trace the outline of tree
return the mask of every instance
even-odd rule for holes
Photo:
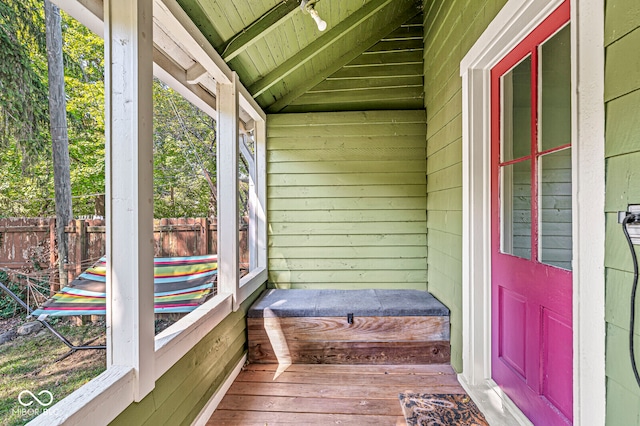
[[[104,215],[104,209],[100,210],[97,201],[104,198],[105,183],[104,176],[105,166],[104,131],[104,44],[102,39],[76,20],[63,13],[63,28],[65,67],[65,89],[67,96],[67,115],[69,134],[69,150],[72,191],[75,195],[73,205],[74,215]]]
[[[67,283],[67,276],[64,266],[68,258],[68,247],[65,227],[73,217],[70,174],[70,165],[68,143],[63,55],[62,50],[62,39],[61,18],[59,9],[48,0],[44,0],[45,21],[48,67],[50,131],[52,143],[56,221],[56,234],[58,245],[58,261],[60,284],[63,288]]]
[[[16,88],[8,92],[0,90],[0,124],[5,125],[0,131],[0,216],[50,216],[55,214],[52,146],[47,124],[48,112],[48,92],[44,10],[42,0],[27,0],[23,2],[13,1],[8,3],[0,2],[0,87]],[[79,23],[62,12],[63,57],[64,63],[71,181],[74,198],[73,210],[76,215],[93,215],[95,195],[104,193],[104,99],[103,40]],[[28,106],[42,117],[35,127],[33,115],[24,109]],[[27,88],[29,80],[37,90]]]
[[[158,80],[154,81],[154,217],[216,216],[216,124],[214,120],[167,86]]]
[[[0,146],[6,146],[10,138],[18,143],[18,147],[26,154],[36,153],[44,147],[47,119],[47,101],[45,40],[42,30],[44,22],[41,11],[35,0],[0,2],[0,64]]]
[[[0,0],[0,87],[21,88],[29,78],[32,88],[9,97],[0,89],[0,126],[10,122],[0,136],[0,217],[15,216],[50,216],[54,214],[54,168],[46,120],[50,108],[47,99],[48,83],[46,69],[45,30],[44,9],[40,0],[27,0],[20,2],[14,0],[8,5]],[[215,216],[216,210],[215,188],[216,180],[216,124],[214,120],[157,79],[154,83],[154,217]],[[94,214],[95,200],[104,196],[104,52],[102,39],[61,11],[61,25],[65,81],[69,163],[74,216]],[[32,116],[40,116],[39,125],[35,126]],[[240,164],[241,174],[246,175],[245,166]],[[241,194],[241,203],[246,204],[246,195]],[[24,98],[19,103],[18,94]],[[24,74],[19,79],[15,74]]]

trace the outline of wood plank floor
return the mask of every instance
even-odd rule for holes
[[[258,426],[287,425],[329,425],[333,424],[350,425],[405,425],[397,393],[406,391],[430,393],[465,393],[449,364],[422,365],[315,365],[294,364],[279,372],[277,364],[251,364],[245,367],[233,384],[206,425],[254,425]]]

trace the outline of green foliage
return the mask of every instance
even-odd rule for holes
[[[214,120],[161,82],[154,79],[154,217],[203,217],[216,215],[216,124]],[[65,79],[73,208],[74,216],[94,214],[96,195],[105,193],[104,50],[103,40],[62,12],[63,47],[65,64]],[[15,127],[26,126],[20,132],[8,133],[0,147],[0,217],[23,216],[51,216],[55,215],[54,206],[53,169],[47,128],[40,125],[37,136],[29,126],[35,120],[28,120],[24,115],[16,115]],[[26,43],[23,39],[13,41],[18,44],[17,52],[26,56],[24,75],[31,75],[44,85],[35,87],[45,95],[29,98],[35,110],[46,113],[48,106],[47,97],[46,58],[38,48],[40,40],[36,36],[44,36],[44,23],[42,19],[42,3],[30,0],[20,6],[12,3],[11,8],[0,1],[0,43],[4,34],[17,23],[7,24],[9,13],[21,16],[15,21],[29,30],[32,35]],[[0,88],[16,84],[9,72],[3,73],[3,67],[7,66],[3,59],[0,69]],[[246,208],[246,182],[241,183],[241,212]],[[8,113],[0,92],[0,120]],[[34,143],[28,146],[22,138],[27,132]],[[5,43],[0,45],[0,54],[10,47]],[[246,176],[246,167],[241,163],[241,175]]]
[[[7,295],[3,291],[0,295],[0,320],[12,318],[18,315],[22,314],[26,315],[23,308],[15,301],[11,297]],[[25,294],[24,289],[15,283],[5,283],[6,286],[13,292],[20,297],[23,297]],[[1,279],[0,282],[4,283]]]
[[[74,198],[74,214],[79,215],[89,215],[94,213],[94,197],[82,197],[87,194],[104,194],[104,87],[103,40],[63,13],[63,31],[65,67],[65,87],[67,95],[67,110],[72,186]],[[54,214],[53,170],[48,132],[45,125],[27,144],[15,134],[6,135],[0,155],[0,217],[15,216],[48,216]],[[18,22],[31,20],[30,31],[44,40],[44,22],[42,18],[43,2],[27,2],[32,9],[15,5],[11,8],[0,2],[0,9],[14,11],[19,17]],[[48,107],[46,71],[46,57],[36,49],[29,49],[30,72],[41,72],[44,97],[29,102],[46,113]],[[19,116],[13,127],[27,126],[21,133],[29,133],[28,124],[33,121]],[[11,80],[0,71],[0,85],[12,84]],[[49,117],[45,113],[45,124]],[[6,28],[6,21],[1,28]]]
[[[9,139],[6,145],[0,149],[0,217],[17,216],[44,216],[53,214],[54,209],[53,198],[53,176],[50,157],[47,153],[33,153],[29,161],[30,165],[27,166],[26,154],[14,139]]]
[[[28,280],[27,277],[19,274],[11,280],[6,272],[0,270],[0,282],[2,283],[17,296],[29,305],[31,309],[35,309],[50,296],[49,285],[46,279],[36,279],[32,278]],[[15,300],[0,290],[0,320],[11,318],[18,316],[26,317],[27,313],[23,307],[18,304]]]
[[[190,216],[205,217],[215,215],[216,155],[216,125],[215,121],[181,96],[159,81],[154,79],[154,214],[156,218]]]
[[[67,111],[69,139],[69,150],[73,201],[73,210],[75,215],[90,215],[95,213],[95,195],[104,193],[105,154],[104,143],[104,41],[78,22],[63,14],[63,33],[65,60],[65,88],[67,96]]]
[[[14,317],[18,311],[23,308],[18,306],[17,302],[7,295],[2,291],[0,291],[0,320]],[[8,281],[8,276],[4,271],[0,271],[0,282],[7,286],[10,290],[19,296],[24,296],[19,285]]]
[[[20,142],[21,149],[28,154],[43,149],[43,135],[47,133],[48,116],[47,112],[48,108],[47,69],[43,9],[42,3],[35,0],[26,0],[22,1],[0,1],[0,74],[0,145],[11,137]]]

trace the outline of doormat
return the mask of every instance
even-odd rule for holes
[[[399,394],[400,403],[408,426],[447,426],[451,425],[462,426],[488,426],[488,422],[475,404],[467,394],[422,394],[405,392]]]

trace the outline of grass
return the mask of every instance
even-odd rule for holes
[[[68,348],[45,329],[31,335],[19,337],[10,342],[0,345],[0,425],[7,426],[22,425],[38,415],[43,408],[36,401],[28,407],[22,407],[17,398],[22,391],[27,390],[38,396],[40,392],[47,391],[52,392],[54,404],[59,401],[104,371],[106,367],[106,350],[87,350],[79,351],[58,362],[55,361],[68,352]],[[99,337],[93,344],[104,344],[105,340],[104,334],[105,328],[104,323],[100,323],[75,326],[64,320],[54,320],[56,328],[75,345]],[[34,400],[25,394],[22,402],[27,403]],[[40,398],[46,402],[49,397],[40,393]]]

